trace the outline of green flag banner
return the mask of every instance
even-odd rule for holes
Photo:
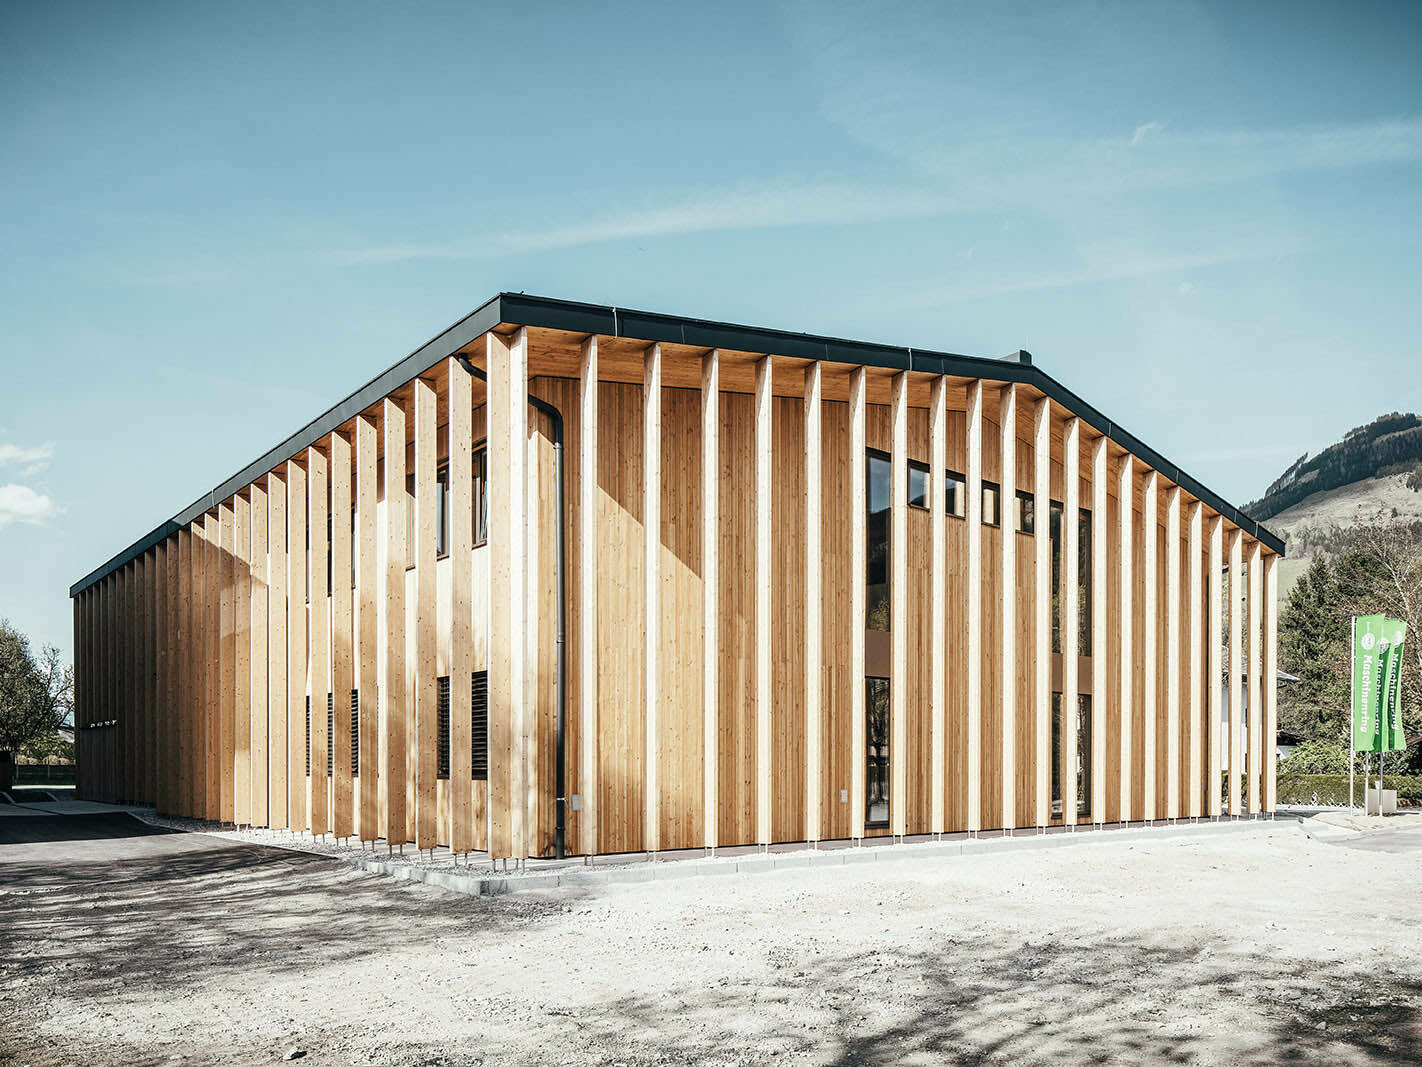
[[[1381,691],[1378,709],[1379,727],[1379,751],[1393,751],[1405,749],[1406,745],[1402,723],[1401,689],[1400,680],[1403,663],[1403,648],[1407,628],[1404,622],[1385,618],[1383,639],[1380,644],[1382,650],[1384,682]]]
[[[1385,619],[1381,614],[1353,618],[1352,710],[1353,730],[1353,749],[1360,751],[1379,751],[1378,746],[1381,740],[1379,701],[1382,679],[1380,646],[1383,640]]]

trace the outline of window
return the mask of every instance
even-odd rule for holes
[[[1018,490],[1016,494],[1017,508],[1017,532],[1030,535],[1035,533],[1035,496],[1030,492]]]
[[[908,469],[908,506],[924,509],[929,508],[928,491],[928,472],[927,467],[911,462]]]
[[[890,738],[890,679],[882,677],[866,677],[866,754],[865,821],[867,827],[888,827],[889,821],[890,788],[889,784]]]
[[[482,444],[472,451],[472,531],[474,548],[487,543],[487,457],[486,446]],[[436,558],[444,558],[449,555],[451,539],[449,508],[450,491],[449,482],[449,465],[447,461],[436,468],[435,495]],[[414,473],[407,475],[407,569],[414,567],[416,558],[415,528],[416,486]]]
[[[488,678],[487,671],[477,671],[472,674],[471,757],[472,779],[484,781],[488,780]]]
[[[1079,693],[1077,704],[1076,743],[1075,761],[1077,786],[1076,797],[1078,818],[1090,818],[1091,774],[1092,699],[1090,694]],[[1062,741],[1065,734],[1062,693],[1052,692],[1052,705],[1051,801],[1053,817],[1061,817],[1063,813],[1062,798],[1062,784],[1066,771],[1066,755]]]
[[[1001,526],[1001,511],[1000,488],[997,484],[984,481],[982,485],[982,522],[986,525]]]
[[[437,706],[437,778],[443,780],[450,779],[451,746],[450,715],[450,703],[451,697],[449,676],[440,676],[437,680],[438,687]]]
[[[891,491],[891,462],[883,453],[870,452],[868,456],[867,469],[868,530],[867,543],[867,596],[865,629],[887,632],[890,622],[889,554]]]
[[[1078,655],[1092,656],[1092,607],[1091,603],[1092,585],[1091,565],[1092,551],[1092,537],[1091,510],[1082,508],[1078,510],[1077,615]],[[1052,652],[1062,652],[1061,632],[1062,560],[1061,526],[1064,506],[1053,500],[1050,505],[1050,524],[1052,600]]]
[[[948,471],[945,476],[945,510],[948,515],[960,518],[965,517],[964,479],[962,475],[952,471]]]

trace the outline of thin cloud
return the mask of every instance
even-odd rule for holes
[[[55,447],[53,443],[47,443],[31,447],[0,443],[0,465],[21,464],[35,465],[40,464],[46,464],[54,457]]]
[[[1136,127],[1132,136],[1131,141],[1132,146],[1138,146],[1144,142],[1147,137],[1153,133],[1160,131],[1163,127],[1162,123],[1155,121],[1151,121]]]
[[[450,242],[393,244],[347,253],[343,258],[352,263],[390,262],[413,259],[487,259],[568,248],[594,243],[720,231],[834,224],[856,224],[950,213],[956,205],[943,194],[919,188],[870,187],[829,183],[783,183],[766,186],[700,190],[671,203],[543,228],[512,230]]]
[[[15,523],[38,525],[48,521],[60,514],[60,509],[49,496],[39,493],[27,486],[12,483],[0,486],[0,527]]]

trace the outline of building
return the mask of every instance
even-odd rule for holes
[[[1275,730],[1275,583],[1282,542],[1054,380],[1023,351],[999,361],[505,294],[491,300],[73,586],[81,793],[198,817],[514,857],[627,852],[1211,816],[1273,809],[1275,761],[1258,759]],[[1229,707],[1263,711],[1220,730],[1221,672],[1229,673]]]

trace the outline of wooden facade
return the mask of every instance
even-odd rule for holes
[[[1048,379],[1024,355],[1003,361],[908,352],[650,316],[631,324],[612,308],[497,299],[73,588],[80,795],[155,806],[169,814],[514,858],[662,850],[1240,814],[1272,810],[1276,539]],[[871,474],[889,465],[884,522],[870,530]],[[887,612],[869,618],[886,584]]]

